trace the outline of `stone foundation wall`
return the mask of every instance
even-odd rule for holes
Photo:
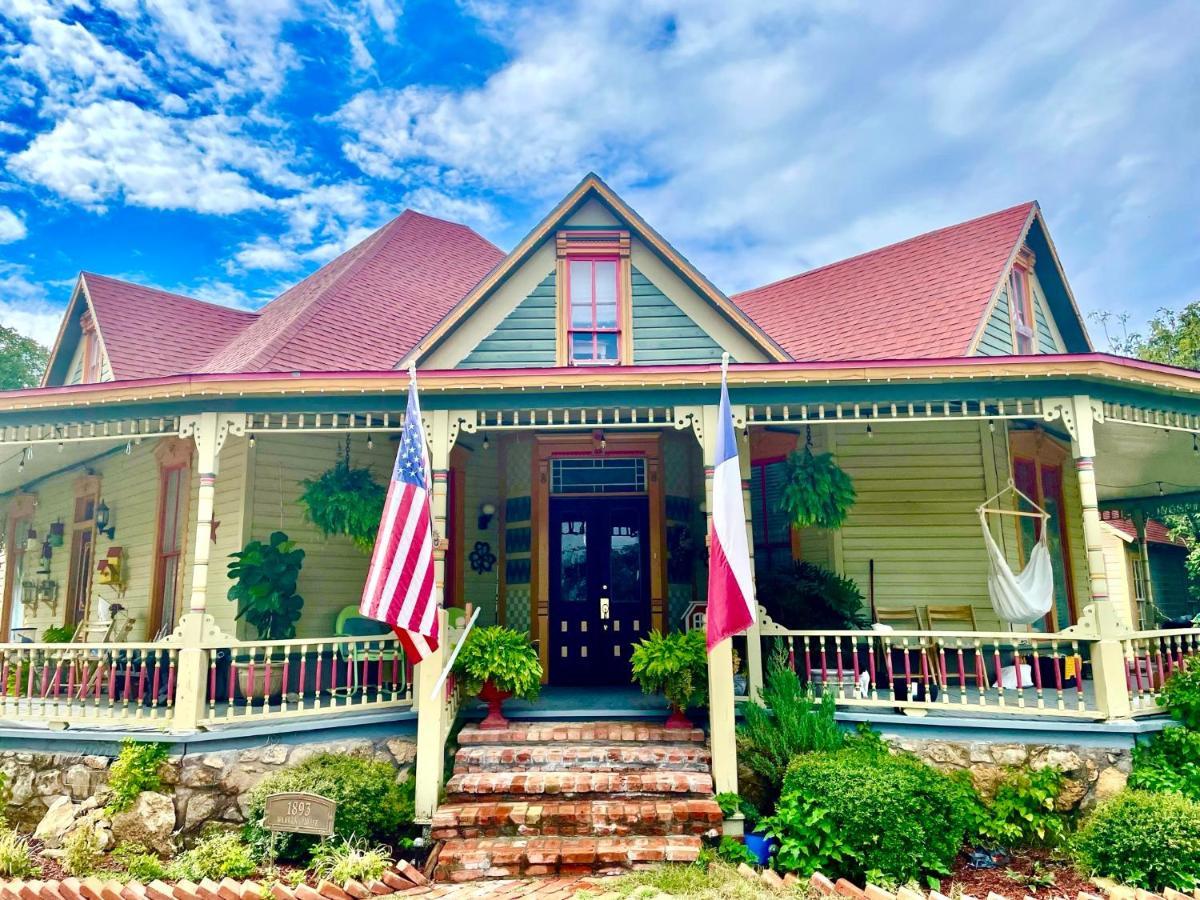
[[[1054,767],[1062,770],[1066,778],[1058,803],[1060,811],[1087,810],[1097,803],[1110,798],[1124,788],[1131,770],[1132,754],[1130,750],[1075,745],[974,742],[899,738],[885,734],[884,739],[895,749],[913,753],[927,762],[945,770],[967,770],[978,791],[984,796],[990,798],[1009,767],[1028,766],[1035,769]]]
[[[172,754],[164,772],[163,792],[172,797],[175,809],[175,830],[190,834],[210,820],[236,824],[244,821],[248,791],[267,775],[320,753],[350,753],[366,756],[396,766],[399,778],[408,778],[415,758],[415,741],[405,738],[343,740],[297,745],[276,743],[238,749]],[[87,808],[87,802],[108,782],[108,772],[114,757],[61,752],[52,752],[0,751],[0,770],[6,778],[6,820],[25,830],[33,830],[53,805],[65,807],[67,801]]]

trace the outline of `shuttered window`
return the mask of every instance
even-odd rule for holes
[[[786,461],[782,458],[759,460],[752,462],[750,483],[751,491],[751,510],[756,576],[760,578],[772,571],[791,565],[792,560],[791,528],[779,505],[786,477]]]

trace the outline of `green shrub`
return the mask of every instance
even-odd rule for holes
[[[318,845],[312,856],[312,869],[317,876],[342,886],[351,879],[362,882],[378,879],[392,863],[392,858],[386,847],[372,847],[362,841],[352,839],[348,840],[326,842]]]
[[[412,825],[414,779],[399,784],[392,765],[355,756],[324,753],[315,756],[265,778],[250,792],[245,837],[261,849],[267,846],[271,835],[260,825],[266,797],[272,793],[302,791],[315,793],[337,802],[334,826],[335,836],[344,839],[359,838],[372,843],[394,843],[399,830]],[[288,861],[306,861],[317,838],[296,834],[284,834],[275,838],[279,858]]]
[[[11,877],[25,877],[33,873],[32,855],[28,842],[15,831],[4,827],[0,832],[0,875]]]
[[[110,815],[129,809],[142,791],[158,791],[162,785],[160,771],[168,756],[168,746],[162,743],[139,742],[126,737],[117,759],[111,767],[108,785],[113,797],[105,811]]]
[[[213,831],[207,833],[190,849],[179,855],[169,868],[168,873],[173,880],[185,879],[195,882],[208,878],[218,882],[227,877],[237,880],[246,879],[256,871],[258,854],[233,831]]]
[[[766,820],[766,832],[780,841],[775,861],[776,868],[808,875],[819,870],[831,878],[845,877],[861,885],[864,879],[894,884],[948,874],[967,834],[978,799],[964,774],[946,774],[908,755],[891,755],[863,747],[853,747],[832,753],[810,753],[799,756],[789,765],[775,814]]]
[[[526,634],[500,626],[474,628],[467,638],[455,662],[454,670],[461,678],[464,691],[472,695],[477,695],[485,682],[491,681],[497,688],[519,698],[534,700],[539,694],[543,671],[538,655]]]
[[[707,704],[707,654],[705,632],[701,630],[663,634],[656,630],[634,645],[630,660],[632,676],[646,694],[662,693],[672,708],[681,711],[691,707],[700,707]]]
[[[740,812],[743,817],[743,827],[745,832],[753,832],[757,827],[761,819],[761,815],[757,807],[751,802],[732,792],[723,792],[717,794],[714,798],[726,819],[732,818],[736,814]]]
[[[138,844],[121,844],[112,853],[112,858],[124,869],[126,874],[132,879],[144,883],[157,879],[162,879],[167,875],[168,869],[155,853]]]
[[[72,625],[65,625],[61,626],[50,626],[46,628],[41,637],[41,642],[46,643],[69,643],[73,641],[77,627]]]
[[[1038,770],[1023,768],[1010,768],[998,785],[993,800],[980,808],[979,819],[976,829],[982,842],[990,846],[1057,846],[1067,835],[1068,817],[1058,810],[1056,804],[1064,782],[1064,774],[1051,766]]]
[[[730,836],[723,836],[718,844],[716,852],[718,858],[724,862],[734,866],[743,863],[753,866],[757,865],[757,858],[742,842]]]
[[[1167,679],[1160,694],[1159,703],[1166,708],[1171,715],[1190,729],[1200,732],[1200,657],[1189,657],[1181,668]]]
[[[1174,793],[1157,794],[1140,791],[1126,791],[1097,808],[1084,823],[1072,844],[1077,865],[1087,873],[1111,878],[1119,882],[1157,891],[1165,887],[1187,892],[1200,885],[1200,803]]]
[[[744,779],[743,794],[765,812],[774,808],[789,763],[798,754],[816,751],[834,751],[844,747],[845,737],[834,719],[834,699],[831,694],[818,701],[804,689],[797,675],[781,660],[772,658],[761,695],[761,704],[748,703],[743,706],[743,720],[738,729],[738,760],[750,777]]]
[[[64,852],[62,863],[64,869],[70,876],[83,877],[91,874],[98,866],[102,857],[100,840],[92,826],[78,827],[66,837],[63,847]]]
[[[864,610],[864,597],[856,583],[828,569],[810,562],[796,561],[791,566],[773,569],[758,583],[756,592],[767,611],[776,622],[788,628],[801,629],[830,629],[837,630],[865,628],[868,623]]]
[[[1200,732],[1181,727],[1166,729],[1154,737],[1149,744],[1136,746],[1133,752],[1133,769],[1128,784],[1135,789],[1153,792],[1175,792],[1183,794],[1193,800],[1200,801]]]

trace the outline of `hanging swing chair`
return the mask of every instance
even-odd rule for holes
[[[1016,625],[1030,625],[1044,618],[1051,610],[1054,600],[1054,582],[1052,561],[1047,542],[1048,524],[1051,517],[1049,513],[1016,487],[1011,478],[1006,487],[977,508],[989,559],[988,589],[992,606],[1002,621]],[[1015,574],[1009,566],[1004,552],[996,543],[988,523],[988,515],[1035,518],[1041,520],[1040,534],[1025,569]],[[1013,493],[1026,502],[1034,511],[989,508],[1008,493]]]

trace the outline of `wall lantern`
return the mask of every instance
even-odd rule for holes
[[[496,506],[490,502],[485,502],[480,505],[477,524],[479,530],[487,530],[493,517],[496,513]]]
[[[111,511],[107,504],[102,499],[95,510],[95,523],[97,532],[104,535],[110,540],[114,539],[115,533],[115,526],[110,526]]]
[[[51,558],[53,554],[51,541],[48,537],[41,545],[40,554],[40,562],[35,574],[40,575],[50,575]]]

